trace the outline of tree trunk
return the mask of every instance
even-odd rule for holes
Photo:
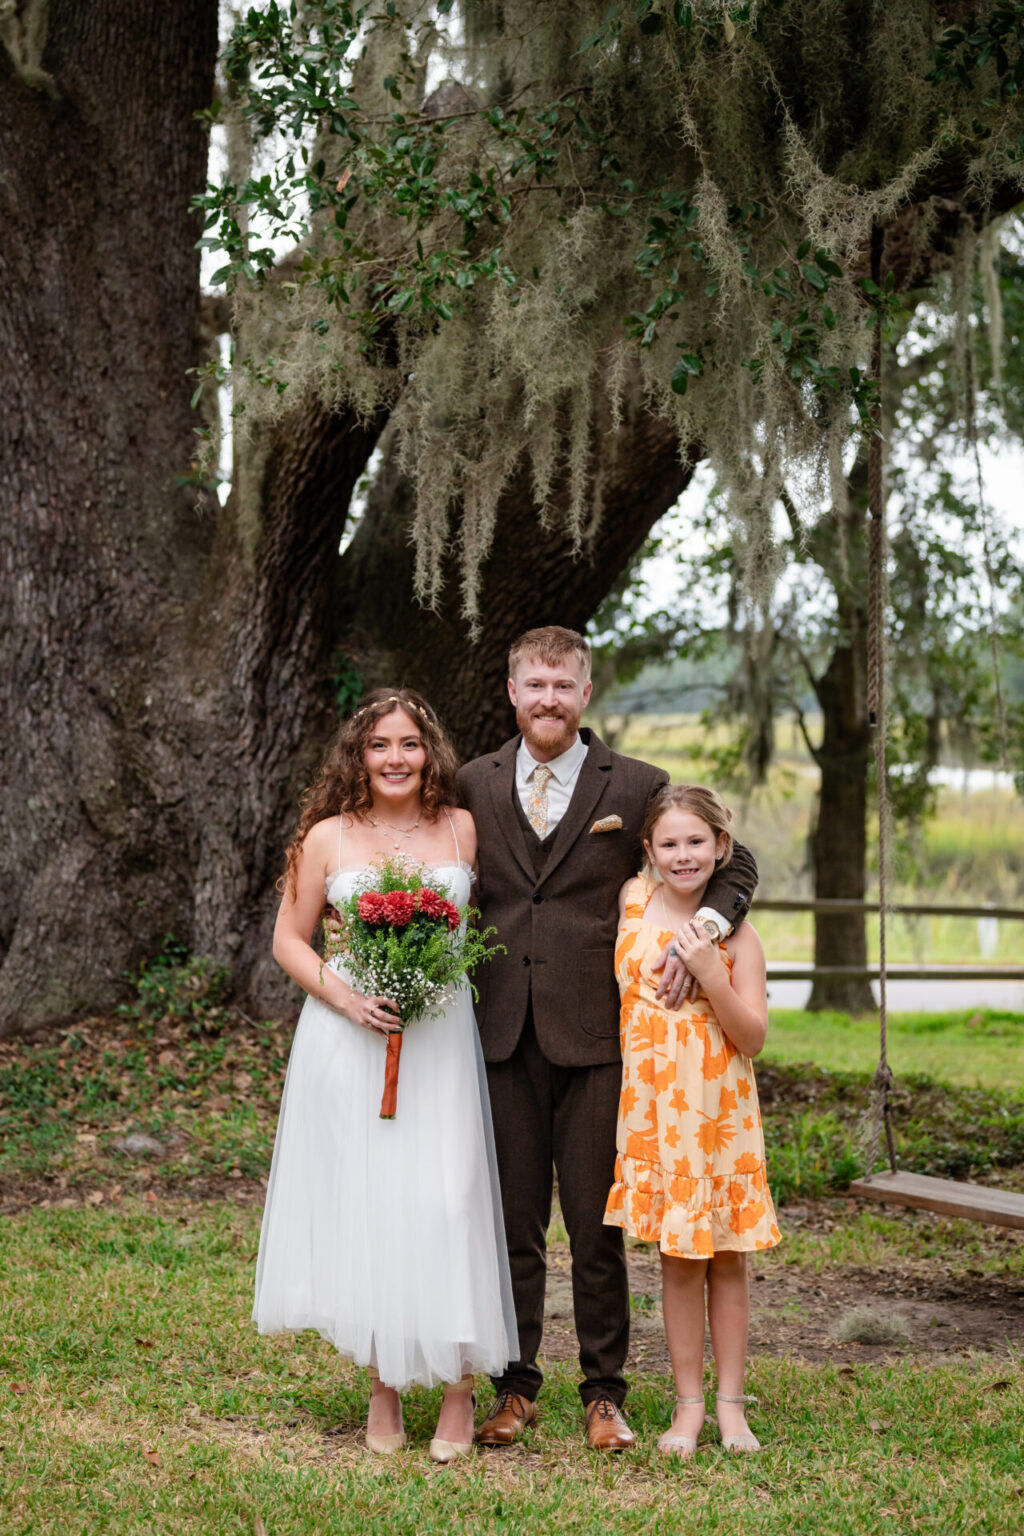
[[[200,358],[197,222],[188,201],[205,180],[206,138],[194,115],[213,95],[216,0],[144,7],[106,0],[87,7],[51,0],[45,50],[6,30],[0,50],[0,348],[8,368],[0,411],[0,571],[4,608],[0,648],[0,878],[0,1034],[107,1009],[126,995],[125,975],[159,950],[166,935],[232,965],[239,988],[259,1010],[278,1009],[292,990],[269,957],[275,888],[299,797],[336,722],[335,675],[351,654],[367,680],[408,678],[439,702],[464,753],[495,744],[512,726],[504,691],[504,649],[518,630],[553,619],[582,626],[654,521],[687,483],[669,430],[645,419],[621,436],[621,466],[610,476],[605,523],[574,562],[565,536],[538,530],[525,471],[510,488],[484,582],[485,640],[470,644],[453,590],[433,616],[414,605],[406,503],[376,503],[344,560],[337,557],[353,491],[383,426],[383,418],[362,424],[306,401],[263,445],[254,497],[198,507],[187,478],[197,423],[188,371]]]
[[[159,950],[166,935],[233,964],[252,995],[270,1004],[284,992],[268,953],[274,882],[301,786],[331,725],[329,673],[338,613],[337,550],[353,489],[380,431],[308,405],[295,412],[269,445],[258,506],[198,507],[187,477],[197,424],[188,372],[199,357],[198,222],[188,203],[205,181],[207,143],[194,114],[211,100],[217,37],[217,0],[143,8],[118,0],[87,6],[51,3],[47,48],[32,60],[0,48],[0,346],[8,366],[0,417],[0,555],[4,600],[0,679],[4,718],[0,794],[0,1034],[109,1007],[125,992],[125,973]]]
[[[693,473],[680,462],[677,440],[668,424],[643,414],[614,435],[606,433],[599,441],[605,460],[602,520],[577,555],[566,532],[538,526],[528,467],[523,463],[501,499],[493,548],[483,569],[480,602],[483,631],[474,643],[459,612],[458,574],[453,561],[449,584],[436,614],[413,607],[413,551],[408,540],[413,494],[389,451],[375,482],[364,520],[341,562],[347,593],[340,644],[357,662],[366,687],[402,683],[421,689],[437,707],[463,760],[492,749],[515,731],[514,714],[507,697],[507,654],[510,643],[526,629],[554,622],[582,630],[656,522],[677,501]]]
[[[865,899],[867,786],[871,749],[865,694],[866,661],[864,615],[850,602],[840,603],[840,640],[816,689],[823,713],[823,741],[815,754],[821,777],[816,823],[811,838],[815,899]],[[814,966],[865,967],[867,960],[865,921],[862,913],[828,914],[815,913]],[[807,1007],[812,1011],[831,1009],[856,1014],[875,1010],[870,984],[865,979],[817,977]]]
[[[4,733],[0,786],[0,954],[3,958],[0,1033],[95,1006],[115,995],[123,968],[176,925],[188,895],[190,834],[180,756],[181,681],[169,659],[180,640],[216,525],[178,478],[187,473],[194,440],[186,371],[197,359],[199,312],[197,222],[187,203],[204,181],[207,136],[193,114],[211,99],[217,34],[217,0],[179,0],[174,6],[52,0],[49,6],[24,4],[0,54],[0,347],[6,368],[0,411],[0,569],[4,594],[0,679]]]

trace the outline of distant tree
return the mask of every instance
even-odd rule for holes
[[[1019,348],[1010,345],[999,373],[993,370],[986,306],[995,303],[995,289],[975,291],[968,337],[960,333],[948,281],[906,313],[890,341],[885,375],[890,452],[889,629],[886,661],[889,683],[888,797],[895,818],[911,823],[933,808],[929,776],[944,745],[1024,771],[1024,707],[1007,683],[1024,654],[1019,612],[1022,593],[1021,536],[988,509],[963,450],[964,390],[979,439],[993,447],[1021,440],[1024,372]],[[745,533],[730,522],[727,496],[717,492],[687,527],[703,526],[704,542],[700,554],[680,557],[679,593],[645,621],[642,639],[648,654],[701,653],[717,640],[716,663],[731,655],[733,667],[713,718],[733,720],[738,748],[720,756],[721,769],[742,766],[747,783],[761,782],[773,755],[775,721],[782,712],[792,712],[822,779],[809,844],[814,897],[863,901],[867,892],[874,742],[865,702],[867,659],[867,452],[861,444],[846,475],[838,509],[784,487],[776,515],[786,521],[775,550],[772,584],[748,582],[750,563],[738,545]],[[815,920],[816,965],[862,967],[867,961],[865,922],[860,915],[818,913]],[[1007,248],[992,252],[1006,334],[1015,338],[1021,321],[1019,231],[1010,227]],[[874,1006],[867,982],[821,977],[815,982],[809,1007],[864,1011]],[[718,593],[728,603],[732,649],[725,653],[709,596]],[[622,595],[617,611],[629,655],[631,597]],[[803,701],[809,693],[816,701],[820,730],[808,718]]]

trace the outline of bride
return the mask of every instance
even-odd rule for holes
[[[411,1024],[404,1039],[396,1119],[379,1119],[387,1036],[396,1026],[397,1010],[389,998],[357,992],[337,961],[324,965],[310,943],[326,905],[345,901],[379,856],[401,855],[429,867],[433,884],[461,906],[469,899],[477,839],[471,816],[454,805],[456,757],[433,711],[419,695],[405,688],[372,692],[335,738],[316,784],[307,792],[297,832],[289,848],[274,939],[274,958],[307,993],[288,1066],[260,1239],[253,1318],[262,1334],[314,1327],[344,1355],[371,1371],[367,1446],[380,1454],[404,1445],[400,1392],[414,1383],[445,1388],[430,1455],[443,1462],[469,1451],[473,1437],[473,1373],[499,1374],[518,1351],[485,1077],[468,985],[463,984],[451,1003]]]

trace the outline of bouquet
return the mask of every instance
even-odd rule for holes
[[[402,1026],[388,1035],[384,1090],[380,1113],[382,1118],[395,1118],[398,1072],[404,1028],[451,998],[459,982],[478,964],[504,949],[487,942],[496,929],[479,930],[469,925],[476,909],[454,905],[444,887],[426,883],[422,866],[401,857],[381,857],[345,902],[325,919],[325,959],[341,959],[353,982],[367,994],[391,998],[398,1010]]]

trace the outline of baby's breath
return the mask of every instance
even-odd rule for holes
[[[505,948],[488,942],[495,928],[480,930],[471,925],[478,912],[469,905],[458,908],[459,925],[452,929],[446,916],[432,918],[420,910],[399,927],[386,922],[367,922],[359,913],[360,898],[371,893],[384,896],[397,892],[418,893],[429,889],[448,902],[452,900],[447,886],[427,874],[422,865],[404,856],[376,859],[372,869],[360,878],[350,896],[337,908],[341,929],[325,922],[325,953],[327,960],[340,962],[353,982],[368,996],[388,997],[396,1006],[404,1026],[450,1002],[462,982],[477,965]]]

